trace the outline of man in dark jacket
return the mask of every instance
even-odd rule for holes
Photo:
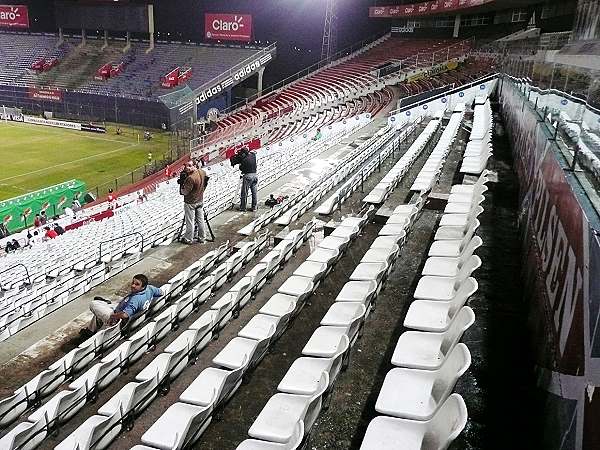
[[[205,243],[205,230],[203,202],[203,196],[205,189],[205,185],[206,173],[201,169],[197,169],[191,160],[185,166],[184,170],[187,175],[186,179],[181,179],[180,188],[180,194],[184,196],[184,203],[185,223],[186,229],[183,237],[180,241],[186,244],[192,244],[195,236],[200,243]]]
[[[242,183],[240,201],[240,211],[246,211],[246,207],[248,192],[250,189],[252,197],[252,211],[256,211],[257,207],[257,185],[258,181],[257,172],[256,154],[254,152],[250,152],[247,147],[243,147],[235,156],[231,158],[231,162],[232,166],[239,164],[242,175]]]

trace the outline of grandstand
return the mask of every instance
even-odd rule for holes
[[[600,98],[598,25],[583,18],[600,10],[599,0],[580,0],[576,5],[530,0],[523,4],[487,1],[431,2],[371,7],[363,23],[380,26],[381,33],[263,89],[263,72],[284,70],[274,56],[305,49],[267,42],[278,23],[267,9],[252,10],[254,30],[214,37],[231,23],[250,25],[249,14],[228,14],[204,4],[204,42],[183,41],[189,23],[198,21],[198,12],[184,2],[169,12],[147,2],[58,2],[44,11],[73,13],[37,25],[14,20],[0,36],[0,128],[6,196],[20,189],[20,197],[0,202],[9,234],[0,240],[0,318],[0,450],[169,449],[333,449],[338,450],[540,448],[596,449],[598,318],[600,251]],[[177,173],[192,160],[210,176],[202,202],[212,237],[207,242],[179,243],[184,217]],[[130,279],[142,272],[161,293],[130,316],[80,332],[93,318],[90,301],[127,299]],[[244,145],[256,154],[259,203],[257,212],[240,211],[240,170],[227,161]],[[43,238],[44,225],[31,225],[35,213],[53,211],[47,224],[61,226],[65,234]],[[91,191],[49,196],[71,178],[81,178]],[[100,177],[115,178],[109,196],[88,187]],[[179,42],[163,40],[176,11]],[[127,164],[147,157],[148,161],[138,178]],[[88,32],[91,16],[105,32],[103,40]],[[299,7],[279,4],[278,14]]]
[[[229,50],[218,47],[195,45],[157,43],[152,52],[146,53],[147,44],[134,43],[125,51],[123,41],[108,41],[107,47],[103,40],[87,38],[85,45],[80,46],[80,40],[75,37],[65,37],[59,45],[59,36],[50,34],[31,34],[0,32],[1,55],[0,66],[2,73],[1,82],[24,86],[51,86],[89,94],[110,95],[155,99],[164,93],[160,85],[160,78],[176,67],[191,67],[194,74],[188,83],[193,90],[225,71],[229,67],[247,59],[257,52],[257,48],[233,48]],[[101,65],[115,61],[124,62],[126,68],[123,76],[100,82],[93,80],[97,70]],[[59,58],[59,65],[47,72],[37,73],[30,68],[38,58]],[[223,60],[223,53],[227,53],[226,64]]]

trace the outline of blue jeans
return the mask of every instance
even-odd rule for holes
[[[184,203],[185,228],[186,228],[183,238],[190,242],[195,238],[201,240],[205,240],[205,223],[203,205],[203,201],[198,203],[192,204]]]
[[[257,188],[258,178],[256,173],[243,174],[242,182],[240,204],[240,209],[245,210],[246,206],[248,193],[248,189],[250,189],[252,198],[252,209],[256,209],[257,205]]]

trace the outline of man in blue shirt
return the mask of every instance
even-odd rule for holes
[[[105,325],[112,326],[122,320],[127,320],[139,312],[148,309],[153,299],[163,295],[162,291],[154,286],[148,284],[148,278],[142,274],[136,274],[132,280],[130,293],[115,305],[102,300],[93,300],[90,305],[90,309],[94,316],[87,327],[82,329],[80,333],[82,337],[86,338],[92,335]]]

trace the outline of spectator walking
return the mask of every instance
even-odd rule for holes
[[[34,220],[34,227],[37,228],[41,226],[41,219],[39,214],[36,214]]]
[[[158,288],[148,283],[148,278],[142,274],[138,274],[133,277],[130,288],[130,293],[119,302],[114,305],[105,300],[93,300],[90,305],[90,309],[94,316],[91,320],[87,327],[80,330],[80,335],[84,338],[88,338],[105,325],[112,326],[118,323],[122,320],[128,320],[136,314],[149,308],[151,301],[164,293]]]
[[[203,203],[203,196],[205,189],[207,176],[203,169],[197,169],[192,161],[188,161],[185,166],[177,181],[180,185],[180,194],[184,196],[185,233],[180,242],[187,244],[192,244],[195,238],[201,243],[205,243],[205,223]]]

